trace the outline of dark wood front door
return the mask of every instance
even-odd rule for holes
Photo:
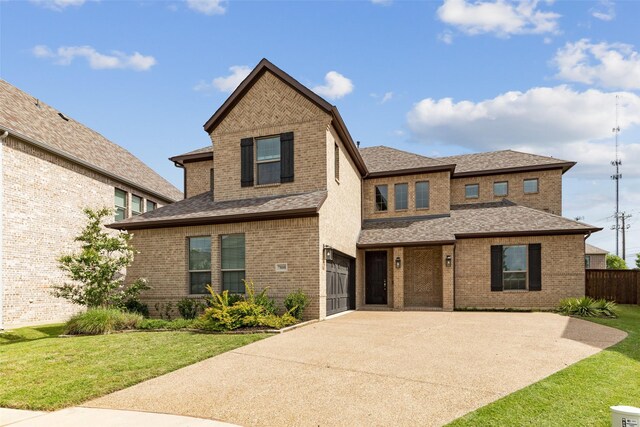
[[[369,252],[365,252],[365,272],[366,304],[387,304],[387,251],[371,251]]]

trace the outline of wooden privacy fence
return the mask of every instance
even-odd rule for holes
[[[598,269],[590,270],[586,270],[585,295],[597,299],[603,298],[608,300],[612,300],[619,304],[640,304],[640,270],[606,270]]]

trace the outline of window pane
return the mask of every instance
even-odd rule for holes
[[[146,208],[147,212],[152,211],[156,209],[157,205],[155,202],[147,200],[146,204]]]
[[[526,272],[507,272],[503,274],[503,290],[526,290]]]
[[[258,164],[258,184],[280,183],[280,162],[278,161],[276,162],[262,163]]]
[[[143,200],[140,196],[132,195],[131,206],[132,214],[136,215],[142,213],[142,204]]]
[[[126,199],[127,193],[121,190],[117,189],[115,189],[115,206],[118,207],[126,207]]]
[[[118,221],[124,219],[126,216],[126,210],[123,208],[116,208],[115,211],[115,220]]]
[[[527,247],[523,245],[518,246],[503,246],[503,271],[526,271],[527,263]]]
[[[276,160],[280,159],[280,137],[271,137],[273,138],[258,139],[256,143],[257,143],[257,161]]]
[[[387,211],[388,190],[387,185],[375,186],[375,196],[376,198],[375,203],[375,207],[376,211]]]
[[[211,237],[194,237],[189,239],[189,270],[211,270]]]
[[[408,184],[396,184],[394,193],[395,201],[395,210],[408,209]]]
[[[508,193],[508,183],[506,182],[497,182],[495,183],[494,184],[494,196],[506,196]]]
[[[465,186],[465,197],[468,198],[478,198],[479,196],[479,185],[477,184],[470,184]]]
[[[221,267],[223,270],[230,269],[245,269],[245,238],[244,234],[239,234],[237,235],[225,235],[221,237]]]
[[[590,268],[590,262],[591,260],[589,255],[586,255],[585,258],[585,266],[586,268]]]
[[[227,290],[231,293],[245,294],[245,286],[243,281],[245,278],[245,271],[226,271],[222,273],[222,280],[223,290]]]
[[[416,182],[416,208],[429,208],[429,182]]]
[[[524,193],[537,193],[538,191],[538,180],[536,179],[526,179],[528,180],[524,180]]]
[[[190,294],[203,294],[208,293],[206,286],[211,284],[211,272],[190,272]]]

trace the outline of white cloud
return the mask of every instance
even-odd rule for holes
[[[612,21],[616,15],[614,2],[610,0],[600,0],[598,6],[591,9],[590,11],[592,16],[598,19],[605,21]]]
[[[393,98],[394,94],[392,91],[388,91],[390,92],[387,92],[383,95],[381,100],[380,103],[383,104],[387,102]]]
[[[92,46],[64,46],[60,47],[54,51],[44,45],[37,45],[32,50],[33,55],[39,58],[46,58],[53,59],[56,64],[61,65],[70,65],[76,57],[85,58],[92,69],[131,69],[137,71],[145,71],[149,69],[157,63],[156,59],[152,56],[146,56],[136,52],[130,55],[117,51],[113,51],[108,55],[97,52]]]
[[[538,9],[539,0],[522,0],[516,1],[500,0],[471,2],[464,0],[445,0],[442,6],[438,9],[437,13],[440,20],[459,29],[466,34],[473,35],[491,33],[501,37],[507,37],[518,34],[537,34],[548,33],[555,34],[559,32],[558,25],[559,14]]]
[[[323,85],[316,86],[311,90],[322,96],[332,99],[338,99],[343,97],[353,91],[354,86],[351,80],[336,71],[330,71],[325,76],[325,84]]]
[[[563,85],[555,87],[537,87],[524,92],[508,92],[480,102],[466,101],[454,102],[450,97],[437,100],[429,98],[418,102],[407,115],[408,125],[415,138],[423,142],[456,145],[475,151],[514,149],[578,161],[582,166],[582,173],[608,177],[610,170],[609,162],[614,156],[612,128],[615,122],[615,93],[607,93],[592,89],[580,92]],[[629,92],[619,92],[621,113],[619,123],[622,129],[621,140],[626,141],[624,132],[637,133],[640,129],[640,96]],[[624,145],[621,154],[623,159],[640,159],[640,143],[632,142]],[[640,164],[626,173],[640,176]]]
[[[619,43],[591,43],[587,38],[574,43],[568,43],[557,51],[553,61],[558,70],[556,77],[566,80],[588,84],[595,84],[606,88],[640,89],[640,56],[631,45]]]
[[[221,92],[230,93],[248,76],[251,71],[250,67],[243,65],[229,66],[230,75],[223,77],[215,77],[210,83],[204,82],[197,83],[193,90],[205,92],[213,90],[217,90]]]
[[[207,15],[218,15],[226,13],[226,0],[187,0],[187,4],[188,8],[197,12]]]
[[[371,3],[379,5],[387,6],[393,3],[393,0],[371,0]]]
[[[71,6],[82,6],[87,0],[30,0],[30,2],[36,5],[44,7],[52,10],[59,11]]]
[[[450,30],[446,30],[437,35],[438,41],[439,40],[446,44],[452,44],[453,42],[453,34]]]

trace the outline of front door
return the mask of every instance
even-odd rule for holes
[[[387,251],[370,251],[365,253],[365,274],[366,304],[387,304]]]

